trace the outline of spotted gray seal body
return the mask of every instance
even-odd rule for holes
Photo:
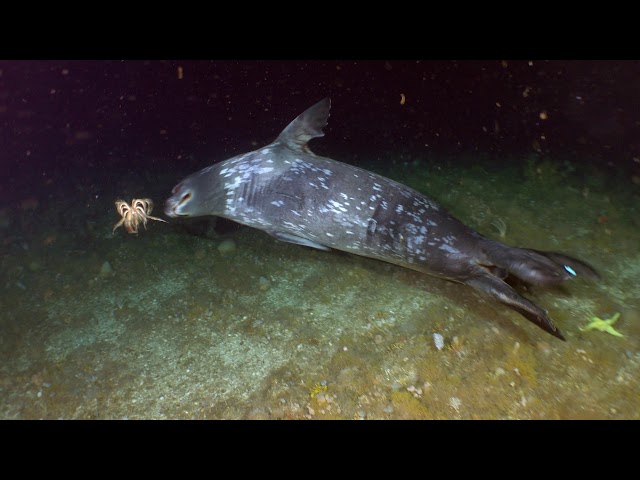
[[[330,100],[324,99],[308,109],[287,126],[273,143],[251,152],[233,157],[188,176],[175,187],[166,203],[165,213],[171,217],[211,215],[223,217],[265,231],[277,239],[324,250],[335,249],[388,262],[469,285],[508,306],[556,337],[564,339],[545,311],[516,292],[504,279],[510,274],[528,283],[542,285],[555,284],[579,275],[597,279],[597,273],[587,264],[562,254],[510,247],[481,235],[458,220],[432,199],[404,185],[382,176],[332,159],[316,156],[308,147],[309,139],[322,136],[329,117]]]

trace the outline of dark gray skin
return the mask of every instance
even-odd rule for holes
[[[515,310],[553,336],[565,340],[544,310],[517,293],[503,278],[512,275],[534,285],[554,285],[578,275],[597,280],[598,275],[593,268],[583,262],[559,253],[511,247],[485,237],[462,223],[430,198],[404,185],[374,173],[312,153],[307,146],[310,139],[322,136],[329,117],[330,101],[326,98],[308,109],[290,123],[273,143],[251,152],[236,156],[206,168],[187,177],[175,187],[166,203],[165,212],[169,217],[219,216],[265,231],[280,240],[325,250],[336,249],[384,261],[468,285]]]

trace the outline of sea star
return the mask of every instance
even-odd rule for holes
[[[581,331],[585,331],[595,329],[605,332],[618,337],[623,337],[623,335],[614,329],[612,325],[617,321],[620,316],[620,312],[614,314],[611,318],[607,319],[601,319],[598,317],[592,317],[591,322],[583,328],[580,328]]]

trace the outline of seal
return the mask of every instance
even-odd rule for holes
[[[165,212],[169,217],[219,216],[266,232],[279,240],[324,250],[335,249],[380,260],[468,285],[516,311],[555,337],[564,340],[563,335],[548,316],[548,312],[517,293],[505,280],[510,275],[533,285],[553,285],[580,275],[590,279],[598,279],[596,271],[584,262],[560,253],[512,247],[485,237],[462,223],[432,199],[396,181],[351,165],[316,155],[309,149],[308,142],[313,138],[322,136],[330,114],[330,101],[327,97],[306,110],[289,124],[273,143],[251,152],[236,156],[210,166],[185,178],[172,191],[172,195],[166,202]]]

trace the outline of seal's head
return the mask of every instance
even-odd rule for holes
[[[175,187],[173,188],[171,197],[166,202],[164,211],[166,215],[170,217],[186,216],[190,215],[187,213],[183,213],[183,206],[185,210],[193,196],[193,194],[190,189],[185,189],[182,182]]]
[[[164,212],[168,217],[189,217],[205,215],[209,215],[214,213],[211,203],[215,196],[211,190],[215,188],[215,184],[211,180],[208,168],[187,177],[173,188],[171,197],[166,200]]]

